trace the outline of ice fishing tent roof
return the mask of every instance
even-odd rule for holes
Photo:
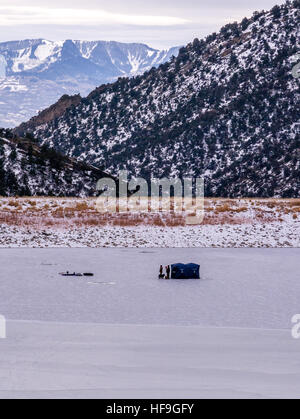
[[[171,275],[172,279],[200,279],[200,265],[191,263],[189,264],[182,264],[178,263],[180,264],[173,264],[171,268]]]

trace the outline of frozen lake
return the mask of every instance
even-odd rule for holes
[[[300,340],[292,340],[290,332],[275,330],[186,327],[174,326],[140,326],[22,322],[9,322],[7,339],[0,342],[0,398],[20,397],[25,398],[178,398],[299,398],[300,370]]]
[[[0,313],[10,319],[64,322],[78,322],[122,324],[191,325],[226,327],[270,328],[281,329],[290,328],[290,318],[300,310],[300,283],[299,279],[300,267],[300,249],[106,249],[0,249],[1,278],[0,283]],[[160,264],[167,265],[175,262],[195,262],[201,265],[202,281],[159,281],[157,277]],[[95,272],[95,277],[91,279],[81,278],[77,279],[63,278],[57,274],[62,271]],[[102,283],[114,283],[109,286]]]
[[[299,397],[300,377],[300,340],[291,339],[291,317],[300,311],[300,249],[46,249],[0,249],[0,313],[7,318],[7,339],[0,339],[0,397],[35,397],[156,398]],[[159,265],[171,264],[175,262],[197,262],[201,264],[201,281],[161,281],[157,279]],[[95,272],[94,278],[62,278],[57,273],[66,271]]]

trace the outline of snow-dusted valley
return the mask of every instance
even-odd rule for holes
[[[242,199],[238,200],[220,199],[205,199],[205,216],[202,224],[197,226],[185,226],[185,215],[170,213],[124,214],[100,214],[97,210],[97,198],[16,198],[0,198],[0,246],[7,247],[193,247],[300,247],[300,201],[296,199]]]
[[[77,41],[73,40],[57,41],[50,41],[42,39],[35,39],[0,43],[0,127],[14,127],[27,120],[56,101],[64,94],[72,95],[77,94],[86,95],[92,91],[96,86],[116,80],[119,76],[131,76],[142,73],[150,68],[155,67],[169,60],[173,55],[177,55],[179,48],[175,47],[165,51],[156,50],[143,44],[128,44],[115,42],[95,41]]]
[[[1,249],[0,313],[7,317],[7,339],[0,339],[0,397],[49,398],[211,398],[299,398],[300,366],[300,341],[292,338],[292,317],[299,312],[300,284],[299,280],[300,258],[298,249]],[[181,281],[157,280],[159,265],[177,262],[193,262],[201,263],[201,280]],[[95,272],[92,279],[61,278],[58,273],[67,270]]]

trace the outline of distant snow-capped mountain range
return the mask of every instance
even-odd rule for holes
[[[86,95],[97,86],[116,80],[118,77],[131,76],[142,73],[167,61],[173,56],[177,56],[180,48],[176,47],[162,51],[151,48],[144,44],[135,43],[129,44],[115,42],[97,41],[78,41],[74,40],[56,41],[50,41],[42,39],[35,39],[0,43],[0,127],[13,127],[35,115],[39,110],[43,109],[51,104],[64,94],[77,94]]]

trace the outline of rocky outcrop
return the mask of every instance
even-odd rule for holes
[[[33,132],[37,127],[51,122],[57,118],[61,117],[65,112],[70,107],[78,105],[82,99],[80,95],[76,95],[72,96],[64,95],[57,102],[41,112],[36,116],[32,118],[26,123],[22,124],[17,128],[13,131],[18,135],[22,135],[27,132]]]

